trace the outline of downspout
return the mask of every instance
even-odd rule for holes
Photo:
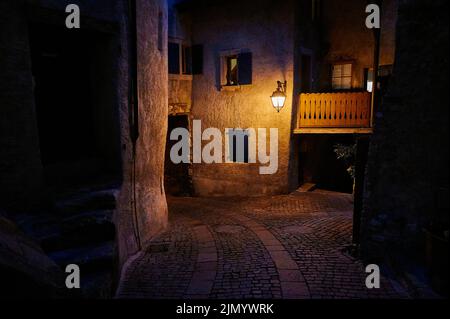
[[[355,175],[354,204],[353,222],[352,243],[353,247],[359,248],[361,241],[361,232],[364,195],[365,173],[367,161],[368,159],[369,145],[370,138],[359,136],[356,139],[356,144]],[[374,126],[374,110],[378,102],[378,77],[381,31],[381,24],[379,28],[373,28],[374,46],[373,69],[373,85],[371,97],[371,103],[370,126],[372,129]],[[381,19],[382,6],[383,0],[375,0],[374,2],[380,7],[380,18]]]
[[[139,251],[142,248],[140,234],[139,222],[137,209],[136,182],[136,146],[139,135],[139,108],[138,89],[137,85],[138,81],[137,76],[138,61],[137,48],[137,23],[136,0],[128,0],[128,41],[129,63],[129,92],[128,96],[129,108],[129,122],[130,136],[132,144],[132,165],[131,180],[132,198],[131,203],[134,222],[134,234]]]
[[[374,124],[374,110],[377,104],[378,100],[378,81],[379,59],[380,53],[381,23],[379,28],[373,28],[374,44],[374,48],[373,71],[373,86],[371,98],[371,108],[370,127],[373,128]],[[380,21],[382,14],[382,8],[383,0],[375,0],[376,4],[380,7]]]

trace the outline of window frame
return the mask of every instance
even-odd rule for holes
[[[348,91],[353,89],[354,70],[355,62],[354,60],[343,60],[341,61],[335,61],[331,63],[331,68],[330,73],[331,71],[330,77],[331,83],[331,87],[333,91]],[[350,76],[344,76],[341,73],[341,77],[335,77],[333,72],[335,67],[338,66],[343,66],[345,65],[350,65],[351,69]],[[341,80],[341,87],[342,85],[342,79],[345,78],[350,78],[350,86],[347,88],[335,88],[334,85],[334,79],[336,78],[340,78]]]
[[[226,63],[225,70],[226,86],[238,86],[239,84],[239,56],[237,55],[230,55],[225,57],[225,65]],[[235,83],[231,85],[231,80],[232,74],[229,74],[233,72],[231,63],[232,59],[236,61],[235,79]]]
[[[239,49],[234,49],[232,50],[225,50],[220,52],[220,90],[227,91],[236,91],[240,90],[244,86],[252,86],[253,66],[253,60],[251,51],[246,51]],[[239,63],[245,55],[250,55],[250,61],[251,65],[243,70],[250,69],[250,81],[247,83],[241,83],[239,78],[241,72]],[[236,58],[237,62],[237,71],[236,69],[237,77],[237,84],[230,84],[228,79],[229,59],[231,58]]]
[[[178,45],[178,55],[179,73],[170,73],[170,70],[168,70],[169,74],[169,78],[178,79],[185,79],[192,80],[193,76],[192,54],[191,50],[191,58],[190,56],[191,61],[189,63],[185,60],[186,56],[185,49],[191,49],[192,51],[192,46],[188,42],[181,39],[173,38],[169,38],[168,43],[169,47],[171,43]],[[187,73],[188,64],[190,67],[190,73]],[[167,53],[170,54],[170,52]]]

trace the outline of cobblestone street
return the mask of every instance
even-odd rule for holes
[[[299,299],[306,298],[320,299],[325,298],[404,298],[408,296],[386,278],[381,278],[381,288],[369,290],[365,285],[366,274],[362,263],[346,254],[343,249],[351,243],[352,217],[352,197],[349,195],[317,191],[310,193],[294,193],[284,196],[239,199],[205,198],[168,198],[170,224],[168,230],[156,238],[145,252],[138,255],[130,262],[124,272],[118,294],[118,298],[160,298],[164,299],[181,298],[189,299],[206,298],[218,299],[269,298]]]

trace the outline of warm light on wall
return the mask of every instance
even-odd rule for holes
[[[287,82],[285,81],[284,83],[280,81],[277,81],[278,85],[277,89],[273,93],[271,97],[273,107],[277,110],[278,114],[284,106],[285,105],[286,97],[286,88]]]

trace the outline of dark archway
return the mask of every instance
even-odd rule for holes
[[[170,141],[170,134],[174,128],[184,128],[189,130],[189,119],[188,115],[178,115],[176,116],[169,116],[168,127],[167,142],[166,142],[164,178],[166,194],[176,196],[192,196],[192,184],[189,169],[190,164],[185,163],[175,164],[170,160],[170,151],[172,147],[178,141]]]
[[[114,100],[114,71],[113,56],[110,51],[111,36],[99,32],[82,30],[70,30],[56,26],[33,23],[30,27],[30,37],[35,100],[41,158],[45,174],[45,181],[48,186],[58,188],[67,187],[109,179],[117,179],[120,175],[120,145],[117,110]]]

